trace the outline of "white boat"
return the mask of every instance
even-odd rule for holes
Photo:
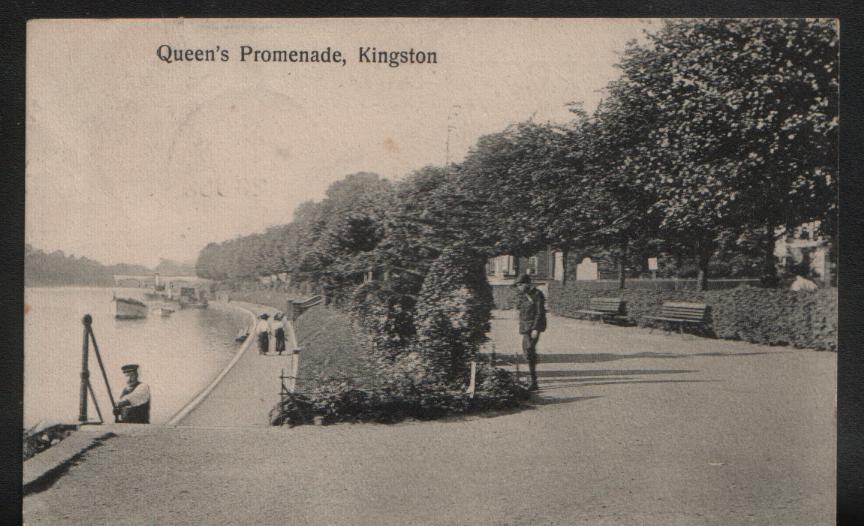
[[[115,319],[141,319],[147,317],[148,309],[146,304],[138,300],[131,298],[114,298],[115,306]]]
[[[158,309],[162,317],[167,317],[176,311],[174,309],[166,306],[162,306],[158,308]]]

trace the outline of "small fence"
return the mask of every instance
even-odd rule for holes
[[[289,320],[293,321],[295,320],[306,311],[313,307],[323,303],[323,296],[317,295],[303,301],[289,300],[288,299],[285,310],[285,314]]]

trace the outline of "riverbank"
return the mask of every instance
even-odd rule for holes
[[[495,416],[390,425],[369,424],[286,427],[127,426],[80,458],[53,485],[24,498],[24,519],[29,524],[184,524],[237,523],[318,525],[411,524],[748,524],[831,524],[834,516],[835,466],[833,405],[836,373],[836,354],[688,337],[553,317],[540,343],[540,386],[533,409]],[[510,313],[496,312],[490,335],[499,355],[519,353],[515,322]]]

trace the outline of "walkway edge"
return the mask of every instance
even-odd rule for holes
[[[241,348],[216,378],[191,401],[173,416],[165,425],[169,427],[177,427],[183,419],[203,402],[221,381],[236,364],[245,353],[250,346],[253,339],[252,334],[252,328],[256,319],[255,313],[248,309],[235,304],[234,307],[245,311],[251,318],[249,335],[246,339]]]

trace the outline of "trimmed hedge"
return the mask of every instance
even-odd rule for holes
[[[719,338],[771,345],[785,345],[823,350],[837,350],[837,292],[834,288],[795,292],[784,289],[767,289],[744,286],[728,290],[690,291],[660,291],[627,289],[601,292],[583,289],[571,282],[564,286],[554,281],[550,286],[547,302],[550,312],[559,315],[579,318],[578,310],[588,308],[589,300],[593,296],[620,297],[625,301],[628,316],[639,326],[651,325],[645,316],[658,315],[664,302],[673,301],[704,303],[710,306],[713,335]]]

